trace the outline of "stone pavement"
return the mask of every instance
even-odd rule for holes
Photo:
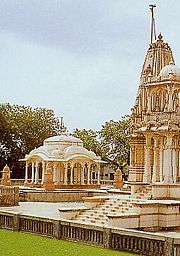
[[[27,215],[41,217],[49,218],[54,219],[60,219],[59,208],[63,209],[63,208],[67,209],[68,208],[72,209],[78,207],[84,207],[84,203],[78,202],[63,202],[59,203],[39,202],[21,202],[20,201],[19,206],[5,207],[0,207],[0,211],[12,213],[17,213],[23,215]]]

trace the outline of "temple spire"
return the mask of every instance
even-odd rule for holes
[[[152,15],[151,24],[151,43],[150,41],[151,45],[155,39],[156,42],[156,30],[155,21],[154,10],[156,6],[157,5],[150,4],[152,5],[149,5],[150,10]]]

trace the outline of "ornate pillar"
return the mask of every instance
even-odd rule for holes
[[[151,183],[151,163],[150,158],[152,146],[151,143],[151,137],[153,137],[149,134],[144,135],[146,136],[145,157],[145,167],[143,179],[143,182],[150,183]]]
[[[53,164],[53,182],[57,184],[57,164],[55,161]]]
[[[90,182],[90,169],[91,167],[89,163],[87,166],[87,183],[89,186]]]
[[[100,185],[100,165],[99,163],[97,167],[98,169],[98,173],[97,184]]]
[[[165,150],[164,167],[164,183],[171,184],[169,183],[173,183],[172,174],[172,169],[173,171],[172,164],[172,157],[173,145],[172,136],[173,138],[172,134],[167,134],[166,139],[167,137],[167,141],[165,146]]]
[[[148,113],[151,112],[151,96],[149,90],[147,90],[147,111]]]
[[[64,179],[63,184],[66,185],[67,185],[67,179],[68,165],[66,161],[65,164],[64,175]]]
[[[39,163],[37,161],[35,164],[35,184],[38,184],[39,180],[39,168],[38,167]]]
[[[178,166],[178,162],[177,161],[178,157],[178,153],[174,147],[173,152],[173,181],[175,184],[177,180]]]
[[[153,172],[152,179],[152,183],[158,182],[159,180],[158,165],[158,154],[159,150],[158,145],[158,137],[155,136],[154,139],[154,157]]]
[[[71,165],[70,178],[70,184],[73,185],[73,181],[74,181],[73,177],[73,173],[74,163],[73,161]]]
[[[91,184],[93,184],[93,176],[94,166],[91,165],[91,171],[90,176]]]
[[[44,181],[44,177],[45,169],[45,165],[46,165],[44,161],[42,164],[42,182],[41,182],[43,185]]]
[[[84,161],[81,165],[81,185],[84,185],[84,168],[85,166]]]
[[[160,145],[160,182],[164,181],[163,180],[163,175],[164,177],[163,170],[163,163],[164,159],[163,161],[164,156],[163,143],[163,138],[161,138]]]
[[[173,90],[171,86],[168,86],[168,111],[172,112],[173,110]]]
[[[32,163],[32,170],[31,183],[34,183],[34,173],[35,169],[34,171],[35,167],[35,163],[33,161]]]
[[[26,160],[25,173],[25,182],[23,182],[27,184],[28,182],[28,162]]]

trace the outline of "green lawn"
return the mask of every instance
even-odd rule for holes
[[[98,248],[96,247],[90,246],[75,242],[71,242],[53,239],[48,238],[26,233],[16,232],[5,230],[0,229],[0,255],[3,256],[61,256],[134,256],[135,254],[124,253],[111,250]]]

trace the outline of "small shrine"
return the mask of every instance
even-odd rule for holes
[[[11,184],[11,180],[10,175],[11,172],[10,169],[6,163],[6,166],[3,168],[1,181],[1,185],[8,186],[12,185]]]
[[[74,137],[70,135],[66,132],[62,132],[62,134],[45,139],[43,145],[33,150],[22,159],[20,160],[26,162],[25,173],[25,186],[42,187],[48,187],[47,183],[52,184],[49,186],[53,187],[52,182],[53,182],[55,188],[96,188],[100,187],[100,164],[103,162],[99,156],[83,147],[83,141],[78,138]]]

